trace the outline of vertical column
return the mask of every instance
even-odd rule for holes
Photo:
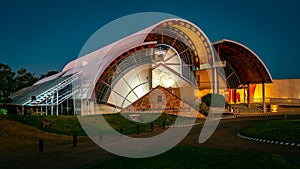
[[[63,115],[63,103],[61,103],[61,115]]]
[[[66,114],[68,115],[69,105],[69,99],[66,100],[67,102]]]
[[[81,110],[80,114],[82,117],[83,113],[83,100],[84,99],[80,98],[80,110]]]
[[[90,106],[89,99],[86,99],[86,104],[84,103],[85,106],[87,106],[87,115],[90,115]]]
[[[51,96],[51,115],[53,115],[53,100],[54,96],[52,94]]]
[[[248,108],[250,108],[250,84],[248,82],[247,94],[247,98]]]
[[[47,104],[48,96],[46,99],[46,107],[45,114],[48,115],[48,108],[47,106],[48,102]]]
[[[266,113],[266,108],[265,95],[265,85],[266,84],[262,83],[262,97],[263,109],[263,113]]]
[[[234,103],[234,89],[230,89],[231,93],[231,103]]]
[[[58,97],[58,92],[57,90],[56,101],[56,115],[58,115],[58,102],[59,104],[58,100],[59,102]]]
[[[244,91],[243,89],[244,93],[243,103],[246,103],[246,93],[245,86],[243,87]]]
[[[75,117],[76,115],[76,110],[75,112],[76,108],[76,100],[73,95],[73,112]]]
[[[215,93],[219,94],[219,86],[218,73],[218,68],[216,68],[216,72],[215,77],[216,75],[215,81],[216,79],[215,83],[215,87],[217,92]]]
[[[213,82],[212,86],[213,90],[213,93],[219,93],[216,91],[218,91],[217,87],[218,89],[217,82],[217,69],[215,68],[213,68],[212,71]]]
[[[153,89],[152,88],[152,66],[150,62],[148,69],[148,76],[149,90]]]
[[[91,100],[89,103],[90,110],[90,114],[92,114],[93,116],[94,112],[94,100]]]

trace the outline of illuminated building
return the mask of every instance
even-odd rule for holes
[[[32,108],[37,112],[44,112],[48,114],[66,114],[72,107],[76,115],[96,114],[95,106],[103,113],[116,113],[136,102],[152,90],[160,86],[182,99],[184,103],[193,104],[200,101],[201,97],[208,93],[218,93],[224,95],[229,103],[242,103],[261,102],[266,108],[266,103],[271,101],[277,90],[271,88],[273,80],[268,70],[260,58],[248,48],[240,43],[230,40],[223,40],[211,43],[202,30],[192,23],[183,19],[174,18],[161,21],[151,26],[83,56],[67,64],[61,72],[53,76],[42,79],[32,86],[17,92],[11,96],[13,104],[21,106],[23,114],[28,108]],[[80,113],[79,109],[87,109],[86,113]],[[69,100],[75,100],[73,105]]]

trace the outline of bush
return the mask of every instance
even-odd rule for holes
[[[207,94],[201,98],[202,103],[204,103],[209,107],[222,107],[227,106],[227,104],[225,100],[224,96],[223,96],[219,94],[215,94],[209,93],[211,94]]]
[[[1,97],[0,99],[0,103],[11,103],[12,101],[12,99],[11,98],[7,98]]]
[[[7,110],[3,108],[1,108],[0,111],[0,115],[4,115],[7,114]]]
[[[199,106],[199,110],[203,115],[207,116],[209,112],[209,108],[206,104],[202,102],[202,104],[201,102]]]

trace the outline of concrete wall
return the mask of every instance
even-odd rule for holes
[[[265,86],[266,101],[272,103],[277,103],[296,104],[300,104],[300,79],[275,79],[277,80],[273,80],[273,83],[267,84]],[[262,97],[262,86],[263,85],[259,84],[254,85],[256,86],[252,85],[250,86],[255,87],[255,91],[254,93],[253,100],[257,102],[260,102]]]

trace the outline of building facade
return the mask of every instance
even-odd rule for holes
[[[141,99],[155,89],[161,89],[164,96],[167,91],[171,93],[170,97],[178,98],[182,100],[181,104],[188,105],[194,110],[195,104],[199,104],[201,97],[209,93],[217,93],[225,96],[230,103],[242,103],[261,102],[266,108],[266,104],[274,98],[281,98],[276,91],[283,85],[280,81],[273,80],[268,70],[260,58],[251,50],[240,43],[230,40],[223,40],[211,43],[202,30],[191,22],[183,19],[174,18],[161,21],[151,26],[83,56],[68,63],[60,73],[43,79],[32,86],[21,90],[12,95],[13,103],[23,115],[30,110],[34,112],[48,115],[61,114],[89,115],[103,113],[114,113],[122,111],[136,103],[141,104]],[[255,86],[255,92],[253,92],[253,86]]]

